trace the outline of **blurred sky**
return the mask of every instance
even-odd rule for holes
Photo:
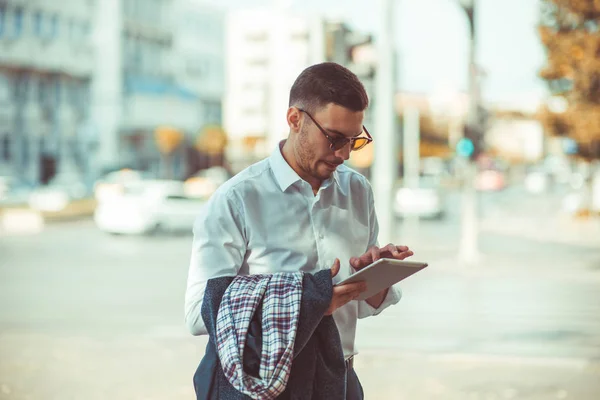
[[[464,90],[466,86],[467,28],[466,16],[454,0],[397,0],[396,11],[396,43],[400,53],[400,90],[423,93],[434,93],[440,91]],[[539,0],[479,0],[478,31],[479,37],[478,60],[488,74],[483,87],[484,98],[494,101],[523,101],[530,97],[536,98],[544,93],[544,86],[536,75],[544,61],[544,53],[536,32],[539,7]],[[378,18],[377,9],[379,1],[367,0],[249,0],[203,0],[230,9],[268,6],[280,2],[289,4],[293,12],[316,14],[345,20],[354,28],[377,34]]]

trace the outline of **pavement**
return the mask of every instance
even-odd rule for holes
[[[524,215],[512,223],[525,227],[532,219],[541,219],[548,200],[541,198],[526,207],[520,194],[507,192],[506,197],[483,198],[482,221],[498,221],[481,230],[479,241],[480,257],[476,264],[467,267],[459,261],[460,215],[452,211],[443,221],[422,221],[417,227],[398,222],[397,242],[410,245],[417,259],[429,261],[430,267],[402,283],[403,299],[377,317],[359,321],[357,333],[358,354],[355,365],[369,399],[497,399],[563,399],[598,400],[600,388],[600,248],[594,240],[580,242],[565,230],[533,237],[520,234],[524,229],[501,230],[497,226],[505,221],[499,215]],[[193,399],[192,376],[202,355],[207,338],[190,336],[183,324],[183,301],[191,241],[190,235],[113,236],[100,233],[88,219],[49,224],[34,234],[0,234],[0,399],[14,400],[31,399]],[[456,199],[450,199],[450,210],[457,210]]]
[[[9,204],[0,205],[0,236],[2,232],[15,233],[29,233],[33,230],[38,232],[42,230],[46,223],[51,223],[78,220],[89,218],[92,216],[96,207],[96,200],[91,197],[72,201],[64,208],[58,211],[44,211],[36,210],[23,203]]]

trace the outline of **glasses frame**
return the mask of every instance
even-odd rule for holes
[[[329,141],[331,150],[336,151],[341,149],[349,143],[352,145],[350,147],[351,151],[357,151],[362,149],[374,140],[364,125],[362,127],[364,132],[366,133],[367,137],[361,136],[350,138],[339,138],[333,137],[327,133],[327,132],[313,117],[310,113],[303,109],[298,108],[299,111],[306,114],[318,128],[325,137]],[[353,147],[354,143],[358,140],[366,140],[365,144],[355,149]]]

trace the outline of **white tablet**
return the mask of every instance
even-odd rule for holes
[[[391,259],[387,258],[383,258],[378,260],[336,284],[336,286],[348,283],[362,282],[363,281],[367,283],[367,290],[360,295],[357,299],[364,300],[393,285],[402,280],[427,267],[428,263]]]

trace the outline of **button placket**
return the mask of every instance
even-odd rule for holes
[[[319,269],[327,269],[331,267],[325,262],[327,250],[325,246],[325,235],[323,231],[323,228],[319,222],[318,213],[320,209],[319,204],[319,200],[320,196],[318,194],[312,203],[311,212],[311,218],[312,226],[315,238],[316,245],[319,262]]]

